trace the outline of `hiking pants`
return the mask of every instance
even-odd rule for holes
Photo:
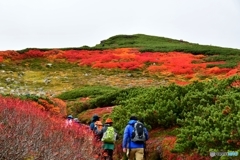
[[[107,152],[108,156],[109,156],[110,160],[113,160],[113,150],[109,149],[106,149],[103,151]]]
[[[135,157],[136,159],[137,160],[144,160],[144,148],[132,148],[130,151],[129,155],[128,156],[128,160],[134,160]]]

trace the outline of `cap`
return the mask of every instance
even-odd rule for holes
[[[105,122],[106,123],[113,123],[112,119],[108,118],[107,118]]]
[[[68,115],[68,117],[66,118],[73,119],[73,116],[72,115]]]
[[[135,116],[131,116],[130,119],[131,120],[137,120],[139,119]]]
[[[95,114],[92,118],[93,121],[95,121],[99,119],[101,117]]]

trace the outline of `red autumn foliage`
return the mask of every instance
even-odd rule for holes
[[[238,80],[239,81],[235,81],[230,85],[233,87],[240,87],[240,81]]]
[[[26,52],[23,54],[19,54],[17,58],[17,59],[21,60],[21,59],[36,58],[40,58],[44,57],[44,52],[40,51],[41,50],[33,49],[35,50],[30,50]]]
[[[207,74],[224,74],[228,73],[231,69],[227,68],[221,68],[221,69],[218,67],[214,67],[212,68],[211,68],[207,70]]]
[[[176,137],[172,136],[168,136],[170,137],[164,137],[162,141],[161,140],[162,152],[162,157],[163,159],[174,160],[172,159],[180,160],[184,159],[185,160],[209,160],[212,158],[210,157],[203,157],[196,153],[190,154],[191,153],[181,154],[172,153],[171,151],[174,147],[176,143]]]
[[[97,62],[91,66],[93,67],[91,68],[107,68],[108,69],[119,68],[120,64],[119,66],[119,63],[115,62],[111,62],[105,63]]]
[[[238,69],[231,69],[230,71],[226,73],[226,77],[229,77],[234,75],[238,73]]]
[[[137,49],[127,48],[117,48],[119,49],[99,50],[65,50],[67,51],[53,49],[55,50],[41,51],[36,49],[30,50],[22,54],[15,51],[4,51],[0,52],[0,62],[7,58],[13,59],[14,60],[18,59],[19,60],[29,58],[46,58],[51,61],[64,59],[70,62],[77,63],[82,66],[88,66],[94,68],[114,69],[131,70],[145,70],[151,74],[174,75],[183,75],[184,78],[191,79],[196,75],[209,76],[222,76],[228,77],[233,75],[238,74],[240,67],[234,69],[213,67],[214,68],[207,68],[207,64],[221,64],[226,63],[221,61],[217,62],[204,62],[205,55],[194,55],[189,53],[175,52],[161,53],[163,52],[141,52]]]
[[[52,116],[46,112],[41,110],[34,105],[37,103],[32,103],[32,101],[22,100],[9,97],[0,97],[0,154],[0,159],[10,160],[15,159],[75,159],[86,160],[93,159],[94,155],[101,152],[101,143],[94,141],[92,133],[89,131],[88,126],[82,125],[75,123],[71,126],[66,127],[64,119],[59,118]]]
[[[176,80],[175,83],[181,86],[183,86],[189,84],[189,82]]]
[[[13,59],[13,60],[20,55],[19,54],[19,53],[15,51],[9,50],[5,51],[0,51],[0,57],[2,57],[4,59]]]

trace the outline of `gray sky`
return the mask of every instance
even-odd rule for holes
[[[186,41],[195,43],[225,47],[236,48],[240,49],[240,0],[117,0],[25,0],[0,0],[0,50],[15,50],[35,47],[40,48],[51,48],[74,47],[79,47],[84,45],[93,46],[99,43],[103,40],[115,35],[122,34],[138,34],[138,33],[158,36],[176,39],[181,39]]]

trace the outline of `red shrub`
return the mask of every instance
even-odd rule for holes
[[[208,69],[206,73],[209,74],[223,74],[227,73],[232,69],[226,68],[213,67],[213,68]]]
[[[91,66],[93,67],[91,68],[109,68],[107,69],[119,68],[119,63],[115,62],[111,62],[105,63],[97,62]]]
[[[163,65],[159,66],[155,65],[152,65],[147,68],[147,69],[150,73],[161,72],[168,69],[167,68],[165,65]]]
[[[39,58],[44,57],[44,52],[43,52],[39,50],[30,50],[28,51],[23,54],[24,56],[24,58]]]
[[[34,105],[31,101],[25,101],[17,99],[2,97],[0,97],[0,147],[0,159],[10,160],[15,159],[77,159],[86,160],[91,159],[96,152],[100,152],[99,149],[101,149],[99,142],[92,141],[93,137],[87,126],[76,124],[74,122],[73,126],[65,127],[65,123],[63,119],[58,118],[51,116],[46,112],[42,111],[36,107]]]
[[[124,70],[126,69],[133,70],[142,68],[142,64],[138,63],[140,62],[135,61],[131,61],[129,62],[120,62],[120,68]]]
[[[237,74],[238,70],[239,69],[234,69],[230,70],[230,71],[226,73],[226,77],[229,77],[234,75]]]

